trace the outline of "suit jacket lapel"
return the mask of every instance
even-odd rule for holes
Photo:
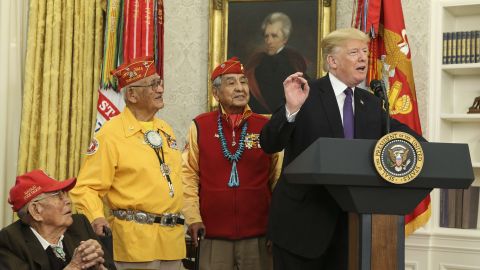
[[[365,138],[365,134],[364,134],[366,131],[365,127],[367,127],[368,118],[368,114],[366,109],[367,103],[366,105],[367,100],[365,96],[364,95],[364,90],[360,89],[361,88],[356,88],[354,93],[355,111],[355,123],[354,121],[355,129],[355,138]]]
[[[47,256],[45,251],[40,243],[29,227],[30,226],[24,225],[22,225],[23,234],[25,237],[25,241],[28,248],[31,252],[33,261],[34,261],[41,266],[41,269],[46,269],[44,270],[50,269],[50,264]]]
[[[340,114],[337,101],[334,92],[333,88],[331,84],[328,76],[325,76],[320,82],[320,87],[321,91],[320,91],[321,100],[325,109],[325,112],[329,122],[329,124],[332,129],[332,137],[339,138],[343,138],[344,136],[343,129],[343,125]]]

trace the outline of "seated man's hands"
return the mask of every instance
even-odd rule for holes
[[[68,270],[87,269],[91,267],[95,269],[102,270],[107,269],[103,265],[104,261],[105,261],[103,257],[104,253],[102,247],[96,240],[90,239],[86,241],[81,241],[79,246],[75,250],[72,259],[65,269]]]

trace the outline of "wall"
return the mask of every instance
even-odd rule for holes
[[[207,72],[208,56],[208,31],[209,7],[206,0],[165,0],[165,16],[166,20],[165,33],[165,82],[166,92],[165,97],[166,107],[160,112],[160,116],[167,120],[174,128],[180,143],[183,147],[185,136],[192,118],[198,114],[207,110],[207,84],[208,76]],[[403,0],[402,2],[406,26],[411,48],[420,117],[424,133],[428,135],[427,118],[427,94],[429,69],[428,64],[429,30],[429,18],[423,14],[429,14],[430,1]],[[351,15],[353,5],[351,0],[337,0],[337,28],[350,27]]]
[[[177,136],[180,145],[182,148],[185,142],[185,137],[192,119],[197,115],[207,110],[207,81],[209,77],[207,73],[208,67],[208,36],[209,8],[207,0],[165,0],[165,60],[164,64],[165,70],[165,108],[160,111],[159,115],[172,125]]]

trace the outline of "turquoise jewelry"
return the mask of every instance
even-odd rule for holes
[[[66,255],[62,247],[61,247],[57,245],[50,245],[55,256],[59,259],[60,259],[65,262],[66,260]]]
[[[224,157],[232,163],[232,167],[230,177],[228,184],[229,188],[238,187],[239,185],[239,178],[236,164],[240,159],[243,153],[245,148],[244,141],[248,125],[246,120],[242,127],[241,135],[240,135],[238,148],[234,154],[231,154],[227,146],[227,143],[223,131],[221,120],[221,114],[219,113],[217,121],[218,130],[219,138],[221,145],[222,150]]]

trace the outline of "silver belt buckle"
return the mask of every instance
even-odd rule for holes
[[[167,226],[174,227],[176,224],[177,218],[176,220],[176,215],[172,214],[165,214],[161,216],[160,224],[163,226]]]
[[[115,216],[121,220],[126,220],[127,218],[127,211],[123,210],[115,210],[113,211],[114,215]]]
[[[146,213],[142,212],[138,212],[134,214],[134,218],[136,222],[143,224],[146,224],[148,219],[148,217]]]

